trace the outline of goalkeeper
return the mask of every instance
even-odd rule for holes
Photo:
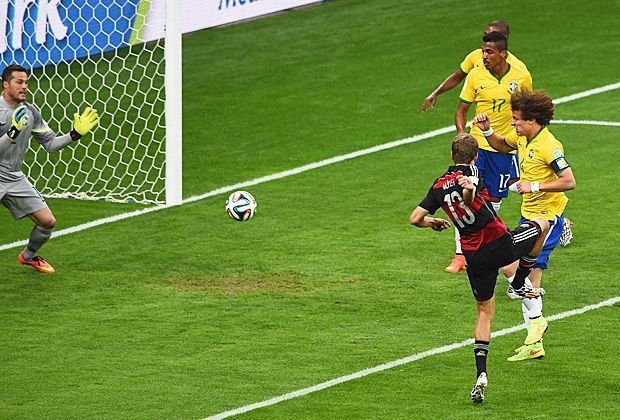
[[[36,224],[31,232],[26,248],[18,254],[18,259],[21,264],[31,266],[42,273],[52,273],[56,270],[46,261],[36,254],[39,250],[50,238],[56,223],[56,219],[41,195],[28,180],[22,171],[22,166],[31,136],[50,153],[56,152],[75,142],[92,130],[99,122],[97,111],[87,107],[82,115],[75,113],[73,128],[67,135],[58,136],[47,126],[37,107],[27,102],[29,76],[25,68],[18,65],[9,65],[2,72],[3,93],[0,99],[0,201],[12,214],[16,220],[28,217]]]

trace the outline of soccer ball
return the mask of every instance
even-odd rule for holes
[[[245,191],[236,191],[229,195],[226,204],[226,209],[229,216],[236,221],[246,221],[252,218],[255,213],[257,206],[256,200],[254,198],[251,194]]]

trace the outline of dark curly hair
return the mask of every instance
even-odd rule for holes
[[[554,107],[552,99],[545,91],[541,90],[532,91],[524,90],[520,90],[511,96],[512,111],[520,111],[524,120],[529,120],[533,119],[542,126],[548,126],[554,115]]]

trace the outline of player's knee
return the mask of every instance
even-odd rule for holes
[[[500,270],[505,277],[509,279],[509,278],[513,277],[516,273],[516,268],[514,263],[507,266],[501,267]]]
[[[55,216],[51,215],[39,221],[38,225],[43,228],[48,229],[53,229],[56,225],[56,221]]]
[[[494,310],[493,297],[483,301],[477,300],[478,308],[478,315],[481,319],[485,319],[491,321],[494,316]]]
[[[478,314],[478,319],[482,322],[486,324],[490,324],[493,320],[494,316],[494,311],[490,310],[486,311],[484,310],[480,310]]]

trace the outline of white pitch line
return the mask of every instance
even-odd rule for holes
[[[469,339],[461,342],[439,347],[386,363],[351,374],[337,378],[306,388],[278,396],[273,398],[220,413],[206,418],[205,420],[219,420],[265,407],[322,390],[336,385],[409,363],[431,356],[444,353],[474,344],[474,339]],[[606,306],[612,306],[620,301],[620,295],[613,298],[591,305],[545,317],[549,321],[553,321],[580,314]],[[522,330],[526,328],[525,323],[517,326],[505,329],[492,333],[492,337],[498,337]]]
[[[338,156],[309,164],[289,170],[231,185],[222,187],[200,195],[193,196],[183,200],[181,204],[186,204],[251,186],[305,172],[325,166],[384,150],[416,142],[425,139],[448,133],[454,130],[454,126],[448,126],[418,135],[372,147],[347,154]],[[54,232],[52,238],[56,238],[69,234],[75,233],[98,226],[146,214],[172,207],[171,206],[156,206],[103,218]],[[606,92],[620,88],[620,82],[588,90],[554,100],[555,104],[563,103]],[[27,239],[6,244],[0,245],[0,251],[28,245]],[[607,125],[600,122],[592,122],[596,125]],[[610,123],[608,125],[615,125],[618,123]]]
[[[243,182],[222,187],[200,195],[193,196],[183,200],[181,204],[186,204],[251,186],[301,173],[346,160],[410,143],[444,134],[454,130],[453,126],[449,126],[404,139],[387,143],[347,154],[338,156],[277,173]],[[81,231],[94,227],[138,216],[171,207],[172,206],[155,206],[144,209],[99,219],[94,221],[74,226],[70,228],[60,230],[53,233],[54,238]],[[27,245],[28,240],[22,240],[7,244],[0,245],[0,251]]]
[[[555,105],[583,98],[589,96],[607,92],[620,88],[620,82],[612,84],[606,85],[601,87],[588,90],[578,93],[564,97],[556,99],[553,102]]]
[[[87,229],[105,224],[114,222],[145,214],[166,208],[170,206],[157,206],[131,212],[123,213],[113,216],[103,218],[54,232],[52,238],[54,238],[82,231]],[[0,245],[0,251],[27,245],[28,240],[22,240],[6,244]]]
[[[620,127],[620,122],[603,121],[581,120],[552,120],[551,123],[560,124],[584,125],[607,126],[611,126]]]

